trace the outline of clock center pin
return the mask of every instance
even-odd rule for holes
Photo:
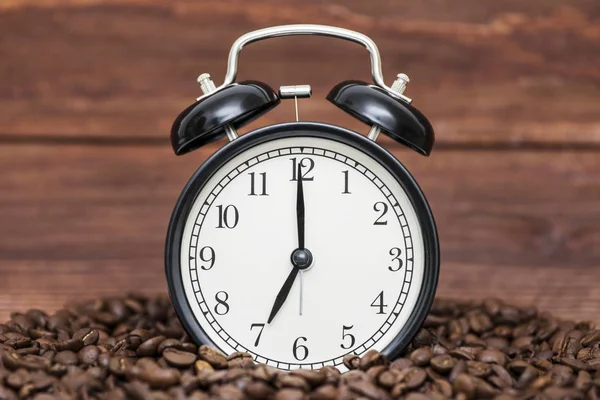
[[[305,270],[309,268],[313,262],[313,256],[311,252],[306,248],[302,249],[298,248],[299,249],[294,250],[291,256],[291,261],[294,266],[295,267],[301,270]]]

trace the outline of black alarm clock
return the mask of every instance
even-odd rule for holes
[[[200,165],[183,190],[173,212],[167,234],[165,264],[170,297],[184,328],[195,342],[216,347],[224,353],[249,352],[257,362],[281,369],[314,369],[332,365],[344,370],[343,357],[376,349],[392,359],[400,354],[420,328],[433,302],[439,271],[438,238],[432,212],[415,179],[394,156],[375,142],[380,132],[428,157],[435,141],[432,126],[403,93],[409,78],[402,73],[390,88],[383,83],[379,52],[374,42],[364,34],[340,28],[317,25],[287,25],[258,30],[241,36],[231,48],[225,82],[217,88],[206,73],[197,78],[204,94],[176,118],[170,135],[175,154],[185,154],[225,135],[230,141]],[[291,35],[318,35],[335,37],[362,44],[370,53],[374,84],[351,79],[334,86],[326,99],[372,127],[367,136],[327,123],[298,121],[265,126],[238,137],[236,129],[262,115],[287,98],[297,100],[312,95],[309,85],[283,86],[277,92],[262,81],[235,82],[239,53],[245,45],[262,39]]]

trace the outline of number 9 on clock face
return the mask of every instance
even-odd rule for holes
[[[198,342],[215,346],[227,354],[239,351],[251,353],[256,361],[282,369],[314,369],[329,365],[344,369],[342,361],[346,354],[362,354],[373,348],[393,357],[404,349],[418,329],[431,305],[437,281],[439,257],[435,226],[427,202],[411,175],[392,155],[365,137],[339,127],[313,123],[289,123],[262,128],[236,139],[207,160],[193,176],[181,195],[172,217],[167,240],[166,269],[170,294],[176,310],[189,334]]]

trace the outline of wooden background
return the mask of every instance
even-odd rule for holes
[[[210,72],[218,84],[223,80],[230,43],[247,31],[271,25],[305,22],[337,25],[366,33],[378,43],[388,84],[401,71],[412,77],[407,93],[435,125],[438,140],[431,157],[427,159],[388,141],[383,143],[413,172],[429,199],[438,223],[442,250],[442,271],[438,295],[475,299],[492,295],[520,304],[533,304],[564,317],[600,321],[600,11],[598,0],[426,0],[416,1],[216,0],[209,1],[91,0],[4,0],[0,2],[0,319],[5,319],[10,311],[36,307],[53,310],[68,300],[129,291],[164,291],[163,242],[172,206],[191,173],[219,146],[176,158],[169,147],[168,134],[172,119],[200,93],[194,79],[201,72]],[[241,54],[239,79],[260,79],[275,87],[284,84],[312,84],[314,97],[300,102],[301,119],[331,122],[364,132],[369,129],[333,107],[323,99],[331,86],[344,79],[369,79],[368,56],[359,46],[326,38],[303,37],[272,40],[251,45]],[[285,103],[248,128],[293,119],[293,103]]]

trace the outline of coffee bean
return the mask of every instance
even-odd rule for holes
[[[465,373],[459,373],[454,380],[452,384],[453,391],[457,393],[462,393],[468,397],[466,398],[474,398],[476,390],[476,383],[473,377]]]
[[[466,362],[468,371],[468,373],[474,376],[479,377],[486,377],[492,373],[492,369],[490,365],[486,363],[477,361],[472,361],[470,360]]]
[[[152,389],[164,389],[179,383],[180,377],[181,377],[180,373],[177,369],[169,368],[164,368],[156,367],[154,368],[144,368],[141,372],[139,376],[140,379],[149,384]]]
[[[174,367],[181,368],[186,368],[192,365],[196,360],[197,356],[194,354],[172,348],[166,348],[162,354],[163,358],[167,361],[168,364]]]
[[[503,353],[497,350],[485,349],[479,352],[478,352],[476,357],[477,361],[480,361],[486,363],[492,363],[497,364],[503,366],[508,362],[508,357]]]
[[[203,345],[198,350],[198,354],[201,359],[207,362],[212,366],[217,369],[226,368],[228,364],[227,359],[224,355],[217,350],[209,346]]]
[[[433,383],[436,390],[440,392],[441,394],[447,398],[451,397],[453,392],[452,385],[447,381],[443,379],[435,379]]]
[[[275,397],[275,400],[304,400],[306,399],[306,395],[300,390],[296,389],[285,388],[279,391],[278,391]]]
[[[431,348],[427,347],[423,347],[413,351],[410,355],[410,359],[415,365],[420,367],[428,365],[433,355]]]
[[[276,386],[280,388],[293,388],[301,390],[304,392],[308,392],[311,386],[302,377],[289,374],[282,374],[277,377]]]
[[[356,381],[349,382],[348,386],[352,392],[359,396],[363,396],[369,399],[376,400],[385,400],[389,398],[389,395],[385,391],[373,384],[367,381],[361,380],[354,380]]]
[[[227,357],[228,363],[228,368],[250,368],[254,367],[254,361],[252,355],[248,353],[244,352],[236,352]]]
[[[76,365],[78,362],[78,357],[76,353],[72,351],[68,350],[64,350],[57,353],[55,357],[54,356],[54,361],[57,363],[65,365]]]
[[[141,357],[152,356],[156,355],[158,347],[167,337],[160,335],[151,338],[147,340],[140,344],[136,351],[137,355]]]
[[[305,380],[311,387],[316,387],[325,383],[327,378],[325,373],[321,371],[311,370],[299,369],[290,371],[290,374],[294,376],[298,376]]]
[[[100,351],[98,347],[93,345],[88,345],[79,351],[78,356],[80,362],[86,365],[93,365],[97,362],[100,355]]]
[[[386,358],[380,353],[374,350],[368,350],[362,357],[359,362],[359,368],[364,371],[365,370],[376,365],[383,365],[387,363]]]
[[[313,391],[310,397],[311,400],[335,400],[339,398],[339,392],[338,388],[333,385],[324,385],[319,387]],[[261,398],[268,398],[266,396]]]
[[[400,358],[395,360],[390,363],[390,369],[393,369],[402,370],[409,367],[413,366],[414,364],[412,360],[405,358]]]
[[[447,374],[452,370],[456,363],[455,359],[451,356],[446,354],[444,355],[440,355],[436,356],[431,359],[431,365],[434,370],[439,373],[443,374]]]
[[[24,384],[28,382],[30,378],[29,374],[25,369],[21,369],[9,374],[5,379],[7,386],[13,389],[17,389],[21,388]]]
[[[343,357],[343,362],[344,366],[350,370],[357,369],[359,365],[360,359],[359,355],[353,354],[348,354]]]
[[[404,381],[409,389],[415,389],[419,387],[424,383],[427,378],[427,374],[423,369],[415,367],[411,367],[407,370],[408,372],[406,376],[405,375]]]
[[[165,349],[169,348],[173,348],[178,350],[182,350],[182,344],[179,340],[171,338],[167,338],[161,342],[157,348],[157,353],[161,356]]]
[[[274,390],[271,386],[261,381],[256,381],[251,383],[245,387],[244,392],[249,398],[258,400],[261,399],[266,399],[272,397]],[[328,400],[327,398],[323,400]]]

